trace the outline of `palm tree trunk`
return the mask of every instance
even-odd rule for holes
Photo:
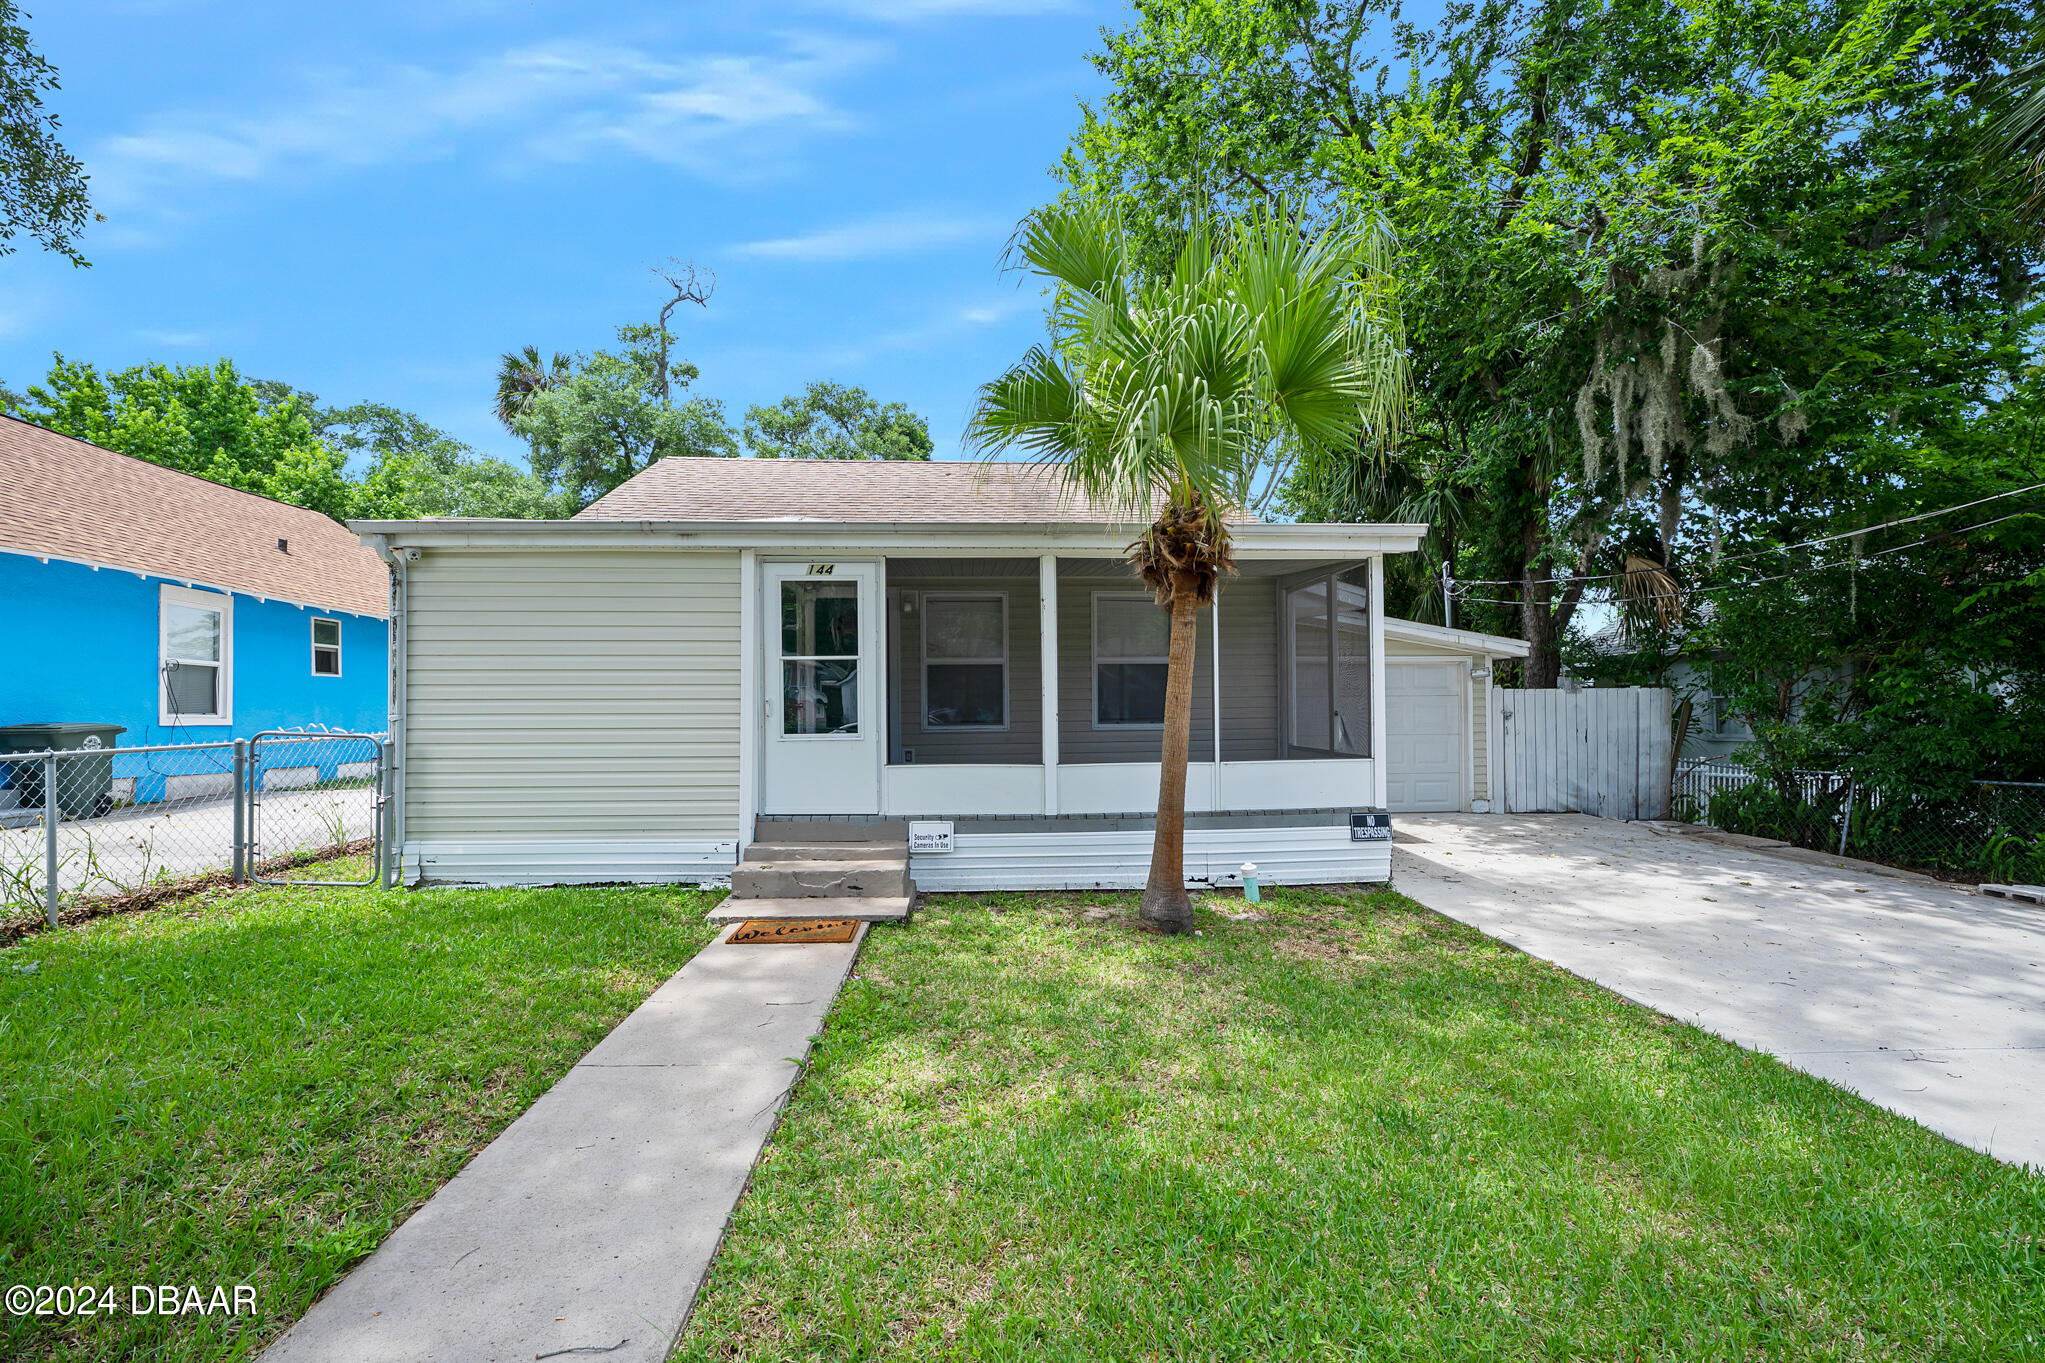
[[[1167,933],[1182,933],[1191,929],[1193,909],[1185,888],[1184,865],[1185,799],[1198,618],[1197,579],[1193,573],[1176,573],[1174,583],[1160,778],[1153,851],[1148,883],[1139,909],[1142,919]]]

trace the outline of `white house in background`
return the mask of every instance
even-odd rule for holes
[[[407,883],[698,881],[728,874],[762,821],[948,822],[950,851],[914,851],[913,878],[924,889],[1138,886],[1146,875],[1158,779],[1167,625],[1121,561],[1137,527],[1076,501],[1048,472],[1017,464],[663,459],[569,521],[361,521],[352,527],[393,566],[392,729],[398,765],[394,839]],[[1417,547],[1422,525],[1250,523],[1235,528],[1238,569],[1200,624],[1188,794],[1187,875],[1192,883],[1224,883],[1249,860],[1272,882],[1384,880],[1387,844],[1352,839],[1351,815],[1380,809],[1485,809],[1490,664],[1525,650],[1510,640],[1383,619],[1382,560]]]

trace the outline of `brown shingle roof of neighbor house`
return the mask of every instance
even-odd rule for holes
[[[663,458],[578,513],[576,519],[721,522],[778,520],[939,523],[1081,523],[1126,524],[1142,518],[1089,503],[1066,486],[1056,472],[1033,464],[966,461],[853,461],[696,457]]]
[[[383,563],[346,528],[321,514],[133,458],[11,417],[0,417],[0,550],[121,568],[292,603],[383,618],[388,615],[388,575]]]

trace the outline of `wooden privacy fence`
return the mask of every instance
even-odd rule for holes
[[[1493,723],[1500,764],[1499,790],[1505,812],[1575,812],[1615,819],[1663,819],[1668,817],[1672,738],[1672,695],[1663,688],[1592,688],[1578,691],[1495,689]]]

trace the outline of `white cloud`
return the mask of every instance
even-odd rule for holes
[[[293,99],[255,114],[166,113],[97,146],[88,158],[97,201],[113,212],[146,210],[164,218],[177,217],[182,202],[218,185],[310,177],[345,169],[480,153],[512,171],[536,157],[566,163],[611,150],[714,173],[722,163],[748,169],[780,149],[770,139],[849,126],[828,97],[834,79],[871,62],[887,49],[872,43],[784,37],[772,52],[667,58],[632,46],[564,41],[512,49],[450,71],[395,64],[365,73],[322,73],[309,78]]]
[[[862,219],[800,235],[747,242],[730,248],[734,256],[807,262],[841,262],[912,253],[981,239],[997,249],[1010,227],[996,220],[900,213]]]
[[[924,322],[873,334],[854,344],[827,348],[816,357],[824,368],[855,368],[886,354],[914,353],[998,325],[1036,306],[1037,299],[1018,296],[1003,296],[984,302],[953,306],[940,311]]]

